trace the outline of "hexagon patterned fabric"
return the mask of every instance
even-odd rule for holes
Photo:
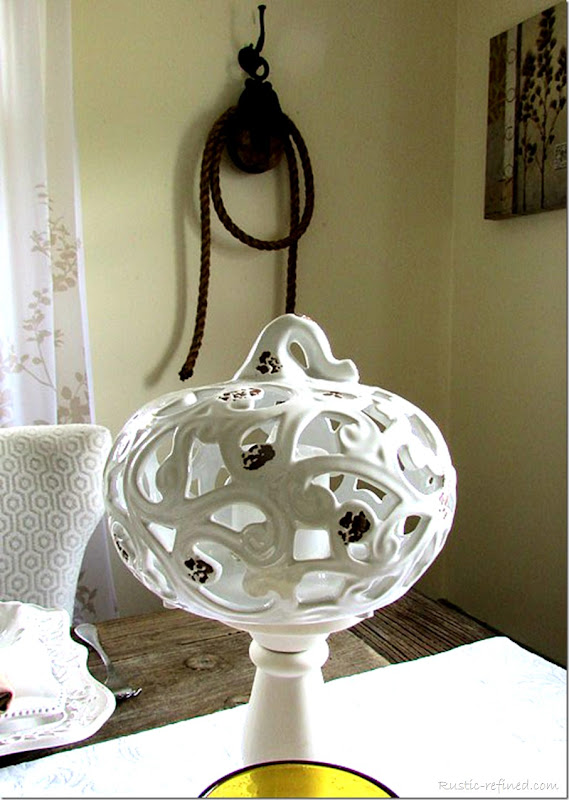
[[[78,577],[86,545],[103,513],[102,474],[111,443],[111,433],[104,427],[91,424],[25,426],[0,429],[0,600],[19,600],[49,607],[64,607],[72,616]]]

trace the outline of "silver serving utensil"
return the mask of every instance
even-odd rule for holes
[[[75,634],[88,645],[92,647],[102,660],[105,667],[107,676],[104,684],[112,691],[117,700],[124,700],[136,696],[141,692],[141,688],[135,688],[129,685],[116,668],[102,646],[95,625],[88,623],[81,623],[74,628]]]

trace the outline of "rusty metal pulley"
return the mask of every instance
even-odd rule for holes
[[[260,16],[260,34],[256,46],[250,44],[239,51],[238,60],[241,67],[250,77],[245,81],[245,88],[239,99],[236,111],[228,130],[227,147],[230,158],[239,169],[251,173],[261,173],[272,169],[280,162],[289,133],[277,95],[270,82],[266,81],[270,70],[268,63],[261,55],[265,37],[264,14],[266,6],[260,4],[258,8]]]

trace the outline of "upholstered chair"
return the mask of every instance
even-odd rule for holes
[[[104,427],[92,424],[70,424],[66,425],[46,425],[0,428],[0,600],[18,600],[48,607],[64,607],[72,617],[77,584],[85,548],[104,511],[102,487],[103,470],[111,444],[111,433]]]

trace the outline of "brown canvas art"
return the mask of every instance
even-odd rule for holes
[[[485,206],[485,218],[498,219],[566,207],[567,189],[567,116],[566,95],[567,73],[567,4],[561,2],[491,39],[490,49]]]

